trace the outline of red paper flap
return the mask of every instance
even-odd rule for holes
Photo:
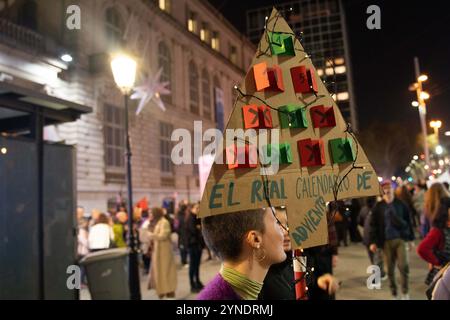
[[[325,160],[324,145],[322,139],[315,140],[307,139],[297,141],[300,155],[300,162],[302,167],[316,166],[325,165]]]
[[[244,120],[244,127],[245,129],[252,128],[258,128],[260,125],[260,114],[258,106],[254,105],[247,105],[242,107]]]
[[[295,93],[313,93],[318,91],[316,80],[314,75],[311,69],[307,68],[304,66],[298,66],[290,69],[292,79]]]
[[[282,72],[281,68],[277,65],[273,65],[272,68],[269,68],[269,73],[268,71],[270,85],[270,89],[274,91],[284,91],[284,84],[282,76]]]
[[[272,128],[273,124],[271,112],[270,108],[267,106],[246,105],[242,107],[244,122],[244,129],[255,128]]]
[[[320,106],[315,106],[310,109],[310,113],[313,125],[314,128],[327,127],[335,127],[336,125],[336,121],[333,107],[326,107],[322,105],[318,105]]]
[[[239,147],[235,144],[226,147],[226,161],[229,169],[242,168],[253,168],[257,167],[258,159],[257,149],[256,146],[252,145],[239,146]],[[244,159],[245,163],[238,163],[243,161]]]
[[[313,69],[308,69],[307,72],[308,81],[310,92],[311,90],[316,93],[318,92],[317,82],[316,81],[315,75],[312,70]]]
[[[259,106],[259,113],[260,119],[259,117],[260,127],[263,128],[273,128],[273,124],[271,110],[268,106]]]

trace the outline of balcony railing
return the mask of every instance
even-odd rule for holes
[[[45,38],[40,34],[34,31],[3,18],[0,18],[0,42],[14,47],[34,52],[34,53],[41,52],[45,51]]]

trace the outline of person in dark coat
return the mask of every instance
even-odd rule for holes
[[[201,230],[201,220],[197,218],[197,216],[199,209],[199,204],[195,204],[188,208],[189,212],[187,216],[185,228],[186,236],[186,240],[189,256],[189,275],[191,288],[191,292],[196,293],[201,291],[204,286],[200,280],[199,276],[199,272],[203,247],[203,238]]]
[[[276,216],[279,222],[284,226],[283,231],[284,237],[283,248],[286,253],[286,259],[282,262],[271,266],[264,280],[264,283],[258,298],[260,300],[296,300],[295,283],[293,264],[292,246],[287,229],[287,214],[284,208],[280,207],[276,209]],[[312,280],[313,284],[309,286],[308,298],[313,300],[317,299],[321,293],[327,295],[334,295],[338,287],[338,282],[336,278],[331,275],[331,272],[321,272],[323,268],[315,266],[314,276]],[[307,257],[307,261],[314,259],[314,263],[318,263],[318,259],[319,255],[311,255],[306,253]],[[331,238],[337,254],[336,236],[332,234]],[[316,270],[321,273],[316,275]],[[332,258],[329,260],[331,265]]]
[[[409,301],[409,270],[407,242],[414,240],[414,233],[412,225],[410,212],[406,205],[400,200],[394,197],[394,190],[390,181],[386,181],[382,183],[383,193],[383,200],[377,203],[373,210],[370,227],[370,250],[375,253],[379,248],[383,250],[392,295],[395,299],[399,299],[396,279],[395,274],[395,268],[397,264],[401,277],[402,294],[401,299]]]
[[[320,285],[323,277],[332,277],[333,269],[337,265],[338,247],[337,234],[333,219],[334,215],[338,212],[343,212],[345,206],[343,201],[333,201],[328,204],[327,216],[328,236],[328,244],[326,245],[310,248],[305,250],[307,258],[307,263],[309,267],[315,267],[312,273],[313,278],[309,286],[308,295],[309,300],[335,300],[335,293],[338,287],[337,280],[333,277],[332,282],[337,288],[324,288]]]
[[[188,205],[182,204],[177,214],[176,221],[176,231],[178,235],[178,246],[180,254],[181,262],[182,266],[187,266],[188,260],[188,248],[186,232],[186,226],[185,226],[188,215],[190,214],[189,210]]]
[[[349,209],[349,234],[351,242],[361,242],[362,238],[360,233],[358,229],[358,217],[361,209],[361,205],[360,204],[359,199],[352,199],[348,207]]]
[[[366,247],[369,259],[372,265],[378,265],[381,272],[381,276],[384,280],[387,279],[387,275],[385,274],[384,267],[382,252],[380,248],[375,253],[370,250],[370,227],[373,209],[376,203],[376,197],[368,197],[365,201],[365,206],[361,209],[359,217],[359,223],[363,228],[363,243]]]

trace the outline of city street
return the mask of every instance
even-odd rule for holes
[[[446,1],[419,2],[352,0],[74,0],[0,0],[0,287],[0,300],[247,300],[304,297],[309,289],[310,300],[392,300],[426,300],[430,281],[431,300],[450,300],[450,99],[448,7]],[[385,268],[398,264],[396,297],[392,296],[389,279],[371,263],[364,243],[370,243],[371,253],[383,248]],[[287,250],[292,250],[297,260],[281,263]],[[205,243],[219,256],[209,257]],[[223,265],[222,277],[215,277]]]
[[[368,265],[368,258],[363,244],[352,244],[347,247],[340,247],[338,265],[334,273],[342,283],[341,288],[337,295],[337,300],[391,300],[388,281],[383,281],[380,290],[375,289],[371,290],[367,288],[366,282],[369,275],[366,271]],[[425,294],[426,286],[424,282],[427,272],[427,264],[417,256],[414,251],[410,253],[410,295],[412,300],[426,300]],[[196,294],[191,294],[189,283],[188,268],[181,268],[178,262],[178,284],[176,294],[176,299],[191,300],[196,299]],[[205,285],[211,280],[218,271],[220,267],[220,262],[216,259],[207,261],[206,251],[204,251],[203,260],[200,270],[201,279]],[[141,277],[141,292],[143,300],[157,300],[158,298],[154,290],[147,290],[147,277]],[[80,299],[85,300],[90,299],[89,293],[87,289],[81,290]]]

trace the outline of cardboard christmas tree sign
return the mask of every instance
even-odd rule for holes
[[[336,104],[318,75],[309,57],[280,13],[273,9],[252,64],[243,82],[238,89],[241,93],[234,106],[226,128],[230,129],[255,130],[259,143],[253,143],[247,138],[243,141],[223,139],[223,153],[216,154],[216,160],[222,157],[224,162],[217,161],[212,166],[201,202],[200,217],[273,206],[286,206],[291,240],[294,248],[305,248],[326,244],[328,240],[326,210],[326,202],[342,199],[380,195],[380,188],[377,175],[360,145],[344,120]],[[265,175],[267,165],[278,160],[278,170]],[[278,139],[273,139],[271,132],[279,132]],[[269,142],[261,146],[262,137]]]

